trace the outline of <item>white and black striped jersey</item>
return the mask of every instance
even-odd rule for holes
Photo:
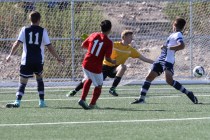
[[[44,46],[47,46],[51,44],[50,41],[48,34],[46,29],[36,25],[32,25],[28,27],[23,27],[20,32],[18,37],[18,41],[23,43],[23,51],[21,61],[21,65],[34,64],[43,64],[44,62]]]
[[[166,48],[162,48],[160,58],[159,56],[158,61],[163,62],[168,62],[172,64],[176,63],[175,62],[175,51],[173,50],[168,49],[173,46],[177,46],[179,42],[183,42],[183,36],[181,32],[176,32],[174,33],[173,33],[169,36],[165,45],[166,46],[168,47]]]

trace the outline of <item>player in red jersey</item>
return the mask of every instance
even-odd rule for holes
[[[101,28],[101,32],[97,32],[93,33],[82,43],[82,47],[87,49],[87,52],[84,59],[82,64],[85,80],[82,93],[81,98],[77,103],[85,109],[99,108],[96,106],[96,102],[100,95],[103,82],[102,66],[103,60],[104,59],[105,59],[111,63],[116,64],[116,61],[111,59],[110,57],[112,52],[113,44],[111,40],[110,40],[107,35],[111,32],[112,23],[108,20],[105,20],[100,23]],[[92,82],[95,87],[93,91],[92,98],[89,105],[85,101],[91,85]]]

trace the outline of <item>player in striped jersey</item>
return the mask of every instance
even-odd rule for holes
[[[165,74],[165,78],[167,83],[172,86],[176,89],[187,95],[188,98],[195,104],[199,103],[198,102],[197,98],[194,95],[192,91],[189,91],[178,82],[173,79],[174,69],[173,69],[175,61],[175,55],[176,51],[178,51],[184,49],[185,45],[183,39],[182,30],[184,29],[186,22],[183,18],[176,18],[176,19],[173,24],[173,31],[174,31],[168,38],[166,44],[162,46],[161,50],[161,54],[157,61],[154,64],[153,62],[153,66],[151,70],[147,76],[143,85],[142,86],[139,99],[137,99],[133,102],[130,104],[134,104],[145,103],[145,97],[150,87],[151,83],[153,80],[164,72]]]
[[[65,62],[58,55],[52,46],[46,29],[39,26],[40,21],[41,17],[40,13],[36,11],[32,11],[29,16],[31,23],[31,25],[27,27],[23,27],[20,33],[19,34],[17,41],[14,43],[10,53],[7,57],[6,60],[8,63],[11,59],[11,56],[14,55],[17,49],[20,45],[21,44],[23,44],[23,51],[21,60],[20,73],[19,87],[17,92],[16,93],[16,101],[13,103],[8,103],[6,106],[7,108],[20,107],[21,100],[23,95],[24,95],[25,89],[26,86],[29,78],[34,76],[32,75],[34,74],[36,75],[37,87],[38,92],[40,100],[39,103],[39,107],[46,107],[46,105],[44,101],[44,84],[42,76],[44,61],[44,46],[47,46],[48,49],[51,54],[56,58],[58,62]]]
[[[133,32],[130,30],[124,30],[121,34],[121,41],[118,41],[114,42],[113,49],[111,56],[111,59],[115,59],[117,63],[115,64],[113,64],[104,59],[103,64],[102,73],[103,71],[103,75],[104,81],[107,77],[114,78],[114,80],[112,86],[109,91],[110,94],[114,96],[118,96],[118,93],[116,92],[116,88],[120,82],[122,77],[127,69],[127,66],[124,64],[129,57],[133,58],[137,58],[145,62],[149,63],[153,63],[154,61],[147,58],[142,55],[134,48],[130,45],[132,40],[133,40]],[[83,87],[83,82],[85,81],[81,81],[75,89],[69,92],[66,96],[68,97],[73,96]]]

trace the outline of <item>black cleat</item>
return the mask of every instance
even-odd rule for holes
[[[118,96],[118,94],[117,94],[115,89],[111,88],[110,87],[109,93],[114,96]]]
[[[91,109],[87,103],[83,100],[80,99],[78,102],[78,103],[82,108],[86,110]]]
[[[20,106],[20,104],[16,103],[8,103],[8,105],[7,103],[5,107],[8,108],[19,108]]]
[[[75,95],[77,92],[74,90],[71,91],[67,94],[66,95],[67,97],[71,97]]]
[[[198,100],[196,96],[194,96],[193,92],[188,92],[190,93],[186,94],[188,97],[194,104],[198,104]]]
[[[146,103],[145,100],[141,99],[135,99],[135,101],[133,102],[130,103],[132,104],[142,104]]]

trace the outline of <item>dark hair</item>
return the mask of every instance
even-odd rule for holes
[[[41,17],[40,13],[36,11],[32,11],[29,16],[30,21],[33,23],[37,23],[41,18]]]
[[[103,20],[105,21],[102,21],[100,25],[101,27],[101,31],[104,32],[110,31],[112,27],[111,21],[107,20]]]
[[[177,19],[176,17],[175,23],[175,27],[176,27],[182,30],[184,27],[186,23],[185,19],[178,17]]]

